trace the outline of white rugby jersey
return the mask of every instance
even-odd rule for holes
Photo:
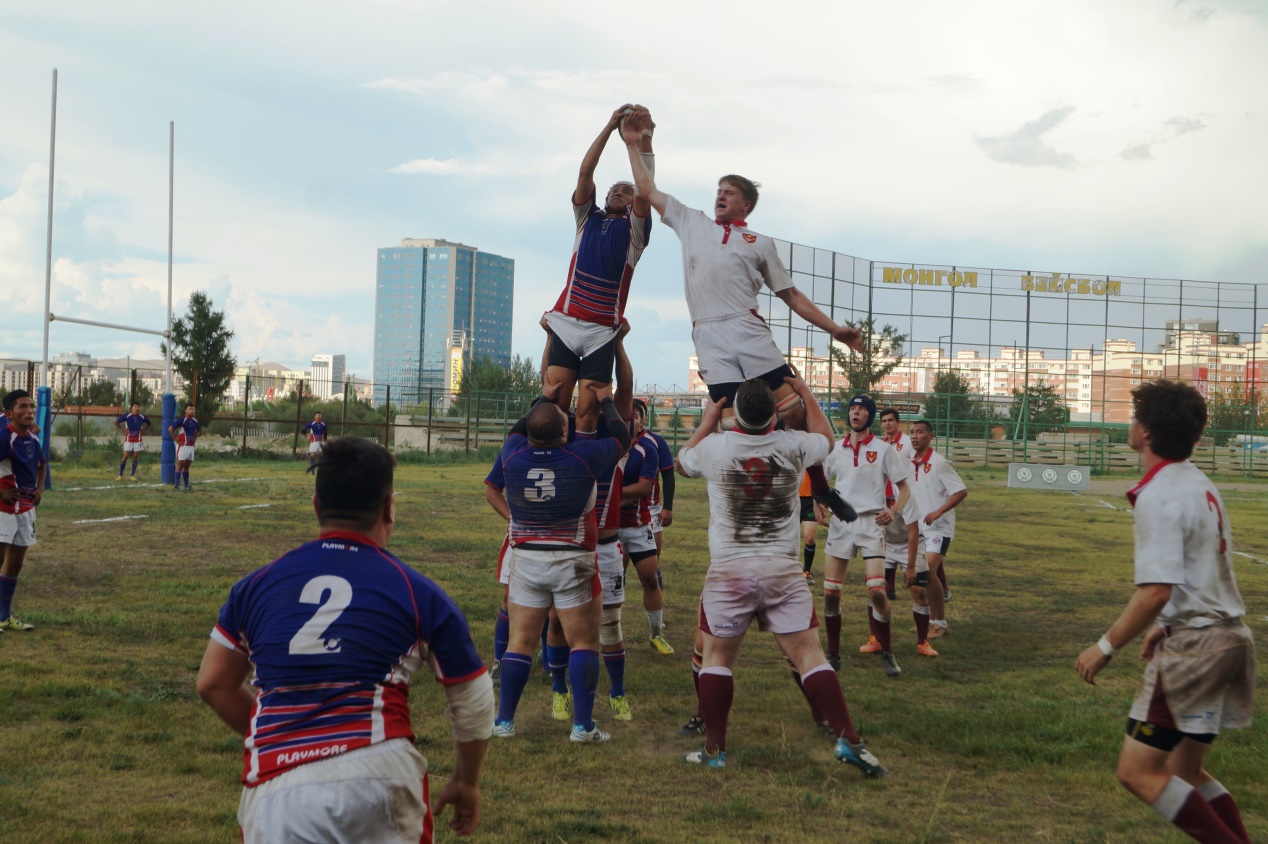
[[[667,195],[663,221],[676,232],[680,240],[684,267],[684,289],[692,322],[758,310],[757,294],[763,284],[775,292],[794,287],[793,280],[780,261],[773,242],[769,237],[750,231],[743,222],[717,223],[702,211],[686,207],[673,197]]]
[[[1172,585],[1171,598],[1158,617],[1160,624],[1199,628],[1244,616],[1245,608],[1238,589],[1232,565],[1231,529],[1221,496],[1209,478],[1189,460],[1179,462],[1163,461],[1150,470],[1126,495],[1134,508],[1135,584],[1159,583]]]
[[[824,462],[824,472],[835,481],[835,488],[848,503],[860,514],[874,513],[886,508],[887,486],[909,478],[909,466],[889,444],[869,433],[855,448],[847,437],[840,442]]]
[[[917,507],[921,513],[920,528],[921,535],[936,535],[948,538],[954,538],[955,520],[955,509],[950,510],[930,525],[924,524],[924,517],[940,508],[954,494],[967,488],[952,465],[945,457],[930,448],[923,458],[913,459],[913,472],[911,478],[911,493],[916,499]]]
[[[764,556],[797,560],[801,552],[799,486],[806,467],[822,464],[832,445],[825,436],[797,431],[777,431],[755,436],[736,431],[711,434],[694,447],[680,449],[677,460],[688,477],[703,477],[707,479],[710,510],[709,539],[711,562],[718,563],[745,557]]]
[[[909,436],[905,433],[900,432],[896,438],[892,440],[887,437],[883,438],[885,442],[891,445],[900,457],[910,460],[914,454],[914,449],[911,443]]]

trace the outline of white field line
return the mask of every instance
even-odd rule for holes
[[[148,515],[130,515],[128,516],[113,517],[101,519],[79,520],[72,521],[71,524],[78,525],[104,523],[143,519],[148,518]]]
[[[1268,565],[1268,561],[1256,557],[1248,553],[1237,551],[1233,551],[1234,554],[1247,558],[1261,565]]]
[[[236,508],[240,510],[263,508],[267,508],[272,505],[269,503],[259,503],[261,504],[242,505]]]
[[[119,483],[104,486],[82,487],[76,487],[56,489],[57,492],[113,490],[135,488],[155,488],[166,487],[167,483],[136,483],[120,484]],[[236,479],[213,479],[192,481],[190,485],[221,483],[258,481],[265,480],[262,478],[240,478]]]

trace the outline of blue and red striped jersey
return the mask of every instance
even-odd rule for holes
[[[303,427],[301,433],[310,435],[313,442],[325,442],[328,425],[323,422],[311,421]]]
[[[184,433],[183,445],[194,446],[201,429],[199,422],[194,417],[186,417],[182,416],[175,421],[172,427],[179,433]]]
[[[597,479],[621,458],[621,444],[614,438],[585,440],[547,448],[533,448],[524,435],[516,433],[509,437],[500,456],[501,470],[511,515],[510,531],[512,544],[536,543],[577,547],[594,551],[597,537],[597,525],[594,512]]]
[[[18,489],[19,498],[11,503],[0,500],[0,512],[15,514],[27,512],[35,508],[34,498],[38,485],[38,469],[44,462],[43,452],[38,440],[30,434],[21,435],[7,425],[0,429],[0,489]]]
[[[366,538],[354,533],[331,531],[291,551],[234,584],[211,636],[223,646],[246,654],[255,668],[253,683],[259,690],[245,741],[243,783],[252,787],[299,765],[395,738],[413,738],[407,701],[410,677],[426,663],[442,684],[464,683],[486,671],[473,643],[465,616],[439,586]]]
[[[142,430],[150,424],[150,420],[144,414],[136,414],[128,413],[122,415],[117,418],[116,423],[124,423],[126,430],[126,442],[142,442]]]
[[[654,485],[658,477],[658,457],[655,447],[648,438],[641,437],[631,445],[624,468],[623,484],[628,486],[642,479],[652,479]],[[620,527],[638,527],[652,523],[649,505],[650,493],[635,499],[623,498],[621,506]]]
[[[651,215],[641,218],[632,212],[622,217],[610,217],[592,201],[588,205],[574,206],[577,231],[566,284],[553,309],[582,321],[615,327],[621,323],[634,270],[649,240],[651,227]]]

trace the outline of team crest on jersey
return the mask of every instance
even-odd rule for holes
[[[742,236],[745,241],[751,244],[756,242],[757,237],[755,234],[747,233],[742,233]]]
[[[931,470],[931,464],[927,463],[923,464],[924,468],[924,471],[927,475]]]
[[[877,452],[873,451],[866,452],[866,458],[869,464],[875,463],[877,456]]]
[[[898,443],[894,445],[897,452],[901,452],[903,445],[902,443]]]

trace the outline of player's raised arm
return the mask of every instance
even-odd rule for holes
[[[648,203],[662,215],[665,211],[667,196],[658,190],[655,184],[653,169],[649,164],[650,154],[650,135],[644,135],[644,131],[653,128],[650,113],[643,108],[626,117],[622,124],[621,135],[626,145],[636,189],[634,213],[639,213],[639,200]],[[647,206],[642,206],[645,214]],[[643,157],[646,150],[647,158]]]
[[[828,441],[830,452],[834,444],[833,430],[830,423],[807,384],[794,369],[794,376],[784,376],[784,381],[791,386],[804,403],[806,418],[806,432],[823,435]]]
[[[811,299],[794,286],[782,290],[776,291],[776,295],[795,313],[811,324],[823,330],[837,340],[855,351],[862,351],[862,335],[858,330],[850,326],[841,326],[834,322],[815,305]]]
[[[584,205],[592,201],[596,194],[594,175],[600,158],[610,136],[617,128],[623,115],[633,110],[632,104],[624,104],[614,111],[603,129],[589,147],[583,158],[579,171],[577,184],[572,197],[573,206]]]

